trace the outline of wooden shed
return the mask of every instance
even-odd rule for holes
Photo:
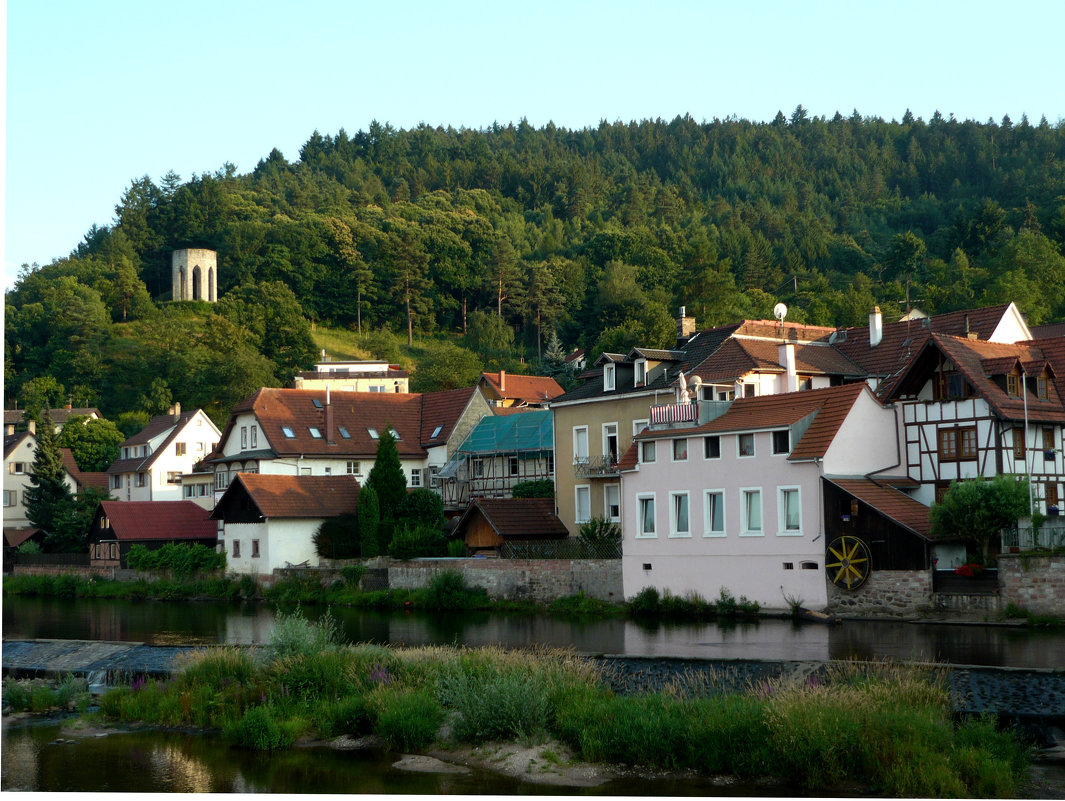
[[[553,499],[479,499],[473,502],[459,521],[456,534],[464,539],[468,551],[472,554],[496,555],[503,542],[520,542],[565,539],[568,535],[567,529],[555,514]]]

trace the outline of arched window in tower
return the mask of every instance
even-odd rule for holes
[[[201,269],[198,265],[193,268],[192,275],[192,300],[203,300],[202,289],[202,280]]]
[[[179,295],[177,300],[185,300],[187,297],[187,280],[184,268],[179,269]]]
[[[209,267],[207,271],[207,300],[213,303],[216,299],[215,294],[216,293],[214,270]]]

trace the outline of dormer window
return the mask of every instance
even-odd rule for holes
[[[616,367],[613,363],[604,364],[604,371],[603,375],[604,379],[604,391],[613,391],[616,386]]]
[[[634,387],[640,387],[645,386],[647,382],[647,363],[646,359],[639,359],[634,364]]]
[[[1036,378],[1036,394],[1039,399],[1048,399],[1048,382],[1045,375],[1041,375]]]
[[[1017,397],[1020,395],[1019,384],[1019,379],[1017,375],[1011,373],[1006,376],[1006,382],[1007,394],[1012,397]]]

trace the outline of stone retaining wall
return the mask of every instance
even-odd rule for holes
[[[463,574],[468,585],[484,587],[492,598],[511,600],[525,600],[543,603],[582,592],[595,599],[621,603],[623,599],[621,560],[582,560],[546,559],[528,560],[496,559],[427,559],[408,562],[393,562],[388,568],[388,581],[390,589],[417,589],[427,586],[434,576],[445,571],[456,571]]]
[[[124,572],[112,567],[94,566],[48,565],[14,565],[12,575],[33,575],[46,576],[69,575],[76,576],[87,579],[92,577],[108,579],[116,579],[116,572]]]
[[[1065,554],[1035,554],[1030,552],[1017,554],[1001,554],[998,558],[998,568],[1001,600],[1004,606],[1011,603],[1031,613],[1065,618]]]
[[[829,582],[827,612],[839,615],[880,616],[911,616],[928,610],[932,605],[932,573],[927,570],[901,571],[873,570],[864,584],[856,590],[844,590]]]

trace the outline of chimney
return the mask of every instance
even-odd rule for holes
[[[795,347],[793,343],[783,343],[778,345],[778,362],[786,369],[785,382],[785,392],[794,392],[798,391],[798,382],[796,366]]]
[[[29,434],[36,436],[36,420],[30,419],[27,423]]]
[[[334,444],[334,414],[331,402],[331,397],[330,388],[327,384],[326,391],[325,416],[326,440],[328,444]]]
[[[72,410],[72,404],[71,400],[68,399],[67,404],[66,402],[65,408],[68,412]]]
[[[14,424],[8,424],[6,427],[6,434],[9,436],[14,435],[15,431],[15,427]]]
[[[501,392],[506,392],[506,381],[505,383],[506,375],[505,370],[500,369],[499,374],[499,383]]]
[[[680,306],[677,324],[677,336],[678,344],[681,344],[695,333],[695,318],[686,316],[686,306]]]
[[[877,347],[881,341],[883,333],[882,328],[882,318],[879,306],[874,306],[869,316],[869,341],[870,347]]]
[[[180,416],[181,412],[181,406],[179,402],[175,402],[170,408],[168,414],[175,416]]]

